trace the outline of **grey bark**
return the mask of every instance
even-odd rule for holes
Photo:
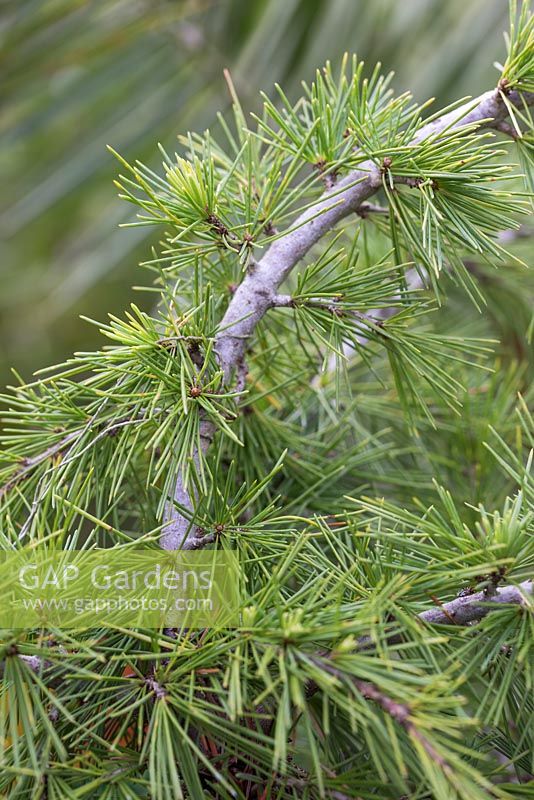
[[[227,384],[231,384],[236,372],[242,372],[246,348],[256,326],[273,305],[279,288],[295,266],[324,235],[350,214],[358,211],[382,186],[381,169],[373,161],[367,161],[322,195],[319,201],[301,214],[290,229],[272,243],[260,261],[251,261],[246,275],[234,294],[221,323],[219,332],[216,337],[215,350]],[[476,123],[481,127],[499,128],[508,114],[501,90],[494,89],[432,121],[423,127],[415,137],[414,142],[436,135],[453,126],[464,126]],[[199,541],[190,522],[173,504],[168,503],[161,540],[163,549],[196,549],[208,542]],[[193,502],[186,495],[181,474],[177,478],[174,496],[176,501],[187,508],[192,508]],[[507,98],[508,103],[519,106],[524,102],[534,104],[534,95],[511,92]],[[214,429],[203,438],[203,452],[209,446],[214,434]]]

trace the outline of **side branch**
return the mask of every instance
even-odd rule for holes
[[[436,607],[428,609],[418,614],[418,619],[429,624],[456,624],[460,626],[466,626],[481,619],[491,612],[503,605],[515,605],[525,608],[528,604],[528,598],[533,595],[533,580],[527,580],[517,586],[510,585],[497,588],[491,594],[486,590],[460,597]],[[21,658],[32,671],[37,672],[52,666],[52,662],[47,661],[40,656],[20,654],[16,645],[10,645],[4,656]],[[368,636],[360,638],[357,643],[357,650],[369,649],[373,644],[373,640]],[[310,682],[306,688],[306,696],[311,696],[319,689],[315,683]],[[394,635],[388,638],[388,642],[394,644],[402,641],[402,637]],[[3,664],[0,660],[0,678],[3,674]],[[323,658],[329,655],[326,651],[320,654]]]
[[[349,676],[338,669],[330,662],[314,658],[313,661],[316,666],[353,688],[366,699],[375,702],[389,716],[406,731],[411,738],[416,739],[430,757],[444,770],[448,770],[448,765],[444,758],[438,753],[432,743],[417,725],[412,713],[412,709],[408,704],[398,702],[382,691],[373,683]]]
[[[462,596],[419,613],[416,618],[422,622],[435,625],[442,624],[466,627],[481,620],[488,614],[505,605],[513,605],[526,608],[533,593],[533,580],[527,580],[517,586],[510,585],[496,588],[491,593],[486,589],[479,592]],[[320,668],[333,674],[340,671],[335,666],[335,652],[324,650],[315,654],[312,659]],[[355,644],[355,651],[359,652],[373,649],[376,643],[370,635],[359,637]],[[321,689],[315,680],[309,680],[305,686],[305,696],[310,699]],[[387,637],[388,644],[401,644],[404,640],[402,634],[394,633]],[[378,700],[373,691],[367,692],[362,689],[364,682],[352,679],[364,696]],[[271,733],[273,722],[273,717],[262,720],[262,728],[265,733]],[[258,711],[263,714],[265,711],[262,706]],[[408,714],[402,718],[406,721]],[[343,674],[344,680],[348,678]]]
[[[461,626],[466,626],[478,621],[500,606],[508,604],[522,606],[526,606],[528,602],[527,598],[533,594],[533,580],[527,580],[517,586],[509,585],[497,588],[492,593],[487,589],[455,598],[454,600],[436,606],[420,613],[417,619],[429,624],[453,624]],[[391,638],[390,643],[400,642],[399,638]]]
[[[486,590],[460,597],[421,612],[417,617],[422,623],[435,624],[457,625],[461,627],[468,626],[483,619],[486,615],[504,605],[514,605],[526,608],[533,593],[533,580],[527,580],[517,586],[510,585],[498,588],[491,594]],[[359,651],[371,649],[374,645],[374,641],[369,635],[358,638],[355,649]],[[306,696],[311,697],[318,691],[319,687],[313,680],[306,685]],[[402,634],[393,634],[387,638],[388,644],[398,644],[403,642]],[[323,651],[322,658],[331,658],[335,661],[335,654]]]

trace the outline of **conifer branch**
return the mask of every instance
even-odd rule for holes
[[[430,758],[444,770],[449,770],[450,768],[446,761],[437,751],[426,735],[420,730],[412,715],[412,710],[407,704],[398,702],[382,691],[372,682],[358,679],[348,675],[336,667],[331,662],[321,659],[313,658],[313,662],[318,668],[335,677],[344,683],[356,689],[363,697],[376,703],[389,716],[407,732],[409,736],[418,741]]]
[[[534,584],[532,580],[527,580],[516,586],[511,585],[495,588],[492,593],[487,589],[455,598],[454,600],[439,604],[418,614],[417,617],[421,622],[434,625],[457,625],[461,627],[466,627],[481,620],[491,612],[505,605],[516,605],[523,608],[527,603],[527,598],[532,596]],[[356,650],[361,651],[371,649],[374,645],[374,640],[367,635],[359,638],[356,643]],[[313,680],[306,685],[306,696],[311,697],[318,691],[319,687]],[[399,644],[404,640],[402,634],[393,634],[387,637],[388,644]],[[324,651],[320,656],[330,658],[336,655]]]
[[[0,499],[11,491],[16,485],[22,481],[37,467],[44,462],[60,455],[64,452],[67,447],[80,436],[82,430],[76,430],[71,432],[62,438],[56,443],[35,456],[30,458],[26,458],[14,472],[10,479],[7,483],[0,487]]]
[[[429,624],[455,624],[461,626],[465,626],[482,619],[491,611],[495,610],[495,606],[510,604],[521,606],[525,606],[527,597],[533,593],[533,580],[523,581],[519,586],[505,586],[498,588],[493,592],[486,589],[479,592],[458,597],[448,603],[440,604],[419,614],[419,619]]]
[[[320,239],[351,213],[356,213],[382,187],[382,170],[372,161],[368,161],[337,182],[333,189],[325,192],[319,200],[300,215],[289,230],[274,241],[260,261],[251,258],[246,275],[235,291],[222,321],[215,342],[215,350],[227,385],[231,384],[237,370],[241,372],[241,383],[246,347],[257,325],[269,309],[273,307],[278,289],[296,265]],[[521,107],[534,104],[534,94],[512,91],[505,94],[505,86],[489,91],[423,126],[413,139],[415,144],[449,129],[475,125],[481,128],[496,128],[507,118],[509,106]],[[164,549],[196,549],[204,545],[195,534],[192,521],[184,517],[176,505],[168,503],[161,542]],[[191,510],[193,504],[188,497],[181,472],[177,478],[174,496],[176,503]],[[202,443],[207,450],[215,432],[205,428]]]
[[[434,625],[458,625],[459,627],[468,626],[481,620],[489,613],[499,607],[508,604],[522,607],[526,605],[528,597],[533,595],[533,580],[527,580],[516,586],[510,585],[496,588],[491,592],[487,587],[483,590],[460,596],[451,601],[440,603],[418,614],[418,618],[421,622]],[[373,640],[366,635],[358,640],[358,649],[367,649],[373,645]],[[402,642],[402,635],[394,634],[387,639],[391,645]]]
[[[27,582],[8,558],[3,605],[8,612],[0,656],[0,796],[115,792],[154,797],[323,797],[338,800],[367,796],[478,800],[508,792],[500,781],[530,781],[529,742],[532,626],[533,431],[526,356],[532,325],[521,247],[507,251],[507,244],[527,234],[534,179],[534,21],[528,0],[511,0],[507,55],[497,89],[429,116],[409,92],[395,94],[392,78],[346,54],[337,72],[328,61],[294,103],[277,87],[280,103],[264,96],[263,112],[248,124],[230,79],[233,119],[220,118],[220,131],[180,135],[181,154],[163,153],[163,174],[121,158],[120,195],[142,209],[133,225],[165,225],[163,240],[144,265],[155,276],[149,289],[157,299],[151,314],[135,306],[97,326],[110,344],[79,354],[9,390],[1,440],[6,446],[0,473],[1,548],[9,555],[20,549],[51,554],[101,551],[107,568],[88,598],[81,575],[53,567]],[[159,614],[181,604],[166,592],[168,558],[153,552],[157,570],[130,570],[129,554],[160,531],[164,548],[233,547],[239,555],[236,570],[210,572],[212,595],[199,618],[189,602],[185,617]],[[153,589],[163,601],[154,617],[143,617],[130,589],[151,603]],[[501,355],[490,361],[496,339],[505,354],[517,353],[519,365],[503,371]],[[189,599],[202,588],[189,571],[179,571]],[[227,590],[236,625],[215,613]],[[55,610],[70,614],[56,624]],[[139,558],[150,569],[147,549]]]
[[[526,605],[528,597],[533,595],[534,581],[526,580],[517,586],[511,585],[496,588],[491,592],[486,589],[472,594],[468,594],[426,610],[417,615],[419,620],[426,623],[436,625],[444,624],[448,625],[453,624],[464,627],[481,620],[489,613],[504,605],[515,605],[522,607]],[[20,654],[15,646],[10,646],[7,651],[6,656],[20,658],[32,671],[37,672],[50,666],[51,662],[47,661],[36,655]],[[357,640],[357,650],[365,650],[373,647],[373,639],[367,635]],[[319,687],[313,682],[309,682],[306,688],[306,696],[310,697],[317,692]],[[403,641],[402,635],[395,634],[388,637],[388,644],[395,644]],[[161,687],[154,681],[146,680],[152,690],[161,692]],[[0,677],[3,673],[3,664],[0,662]],[[325,664],[330,663],[321,661],[321,666],[326,668]],[[269,729],[273,721],[267,719]],[[323,653],[322,656],[329,656],[329,653]]]

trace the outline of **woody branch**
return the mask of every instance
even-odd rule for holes
[[[216,336],[215,350],[227,385],[244,374],[246,347],[256,327],[267,311],[275,305],[278,290],[296,265],[309,251],[314,244],[346,217],[366,207],[366,203],[382,186],[382,170],[373,161],[367,161],[324,193],[318,201],[299,216],[289,230],[273,242],[261,260],[250,262],[247,273],[233,295]],[[507,105],[534,104],[534,94],[508,92],[504,100],[505,87],[498,87],[431,122],[422,128],[415,137],[414,143],[451,128],[475,124],[503,131],[503,124],[508,116]],[[167,505],[161,544],[167,550],[181,549],[190,550],[202,548],[213,539],[199,536],[190,517],[182,515],[179,506],[193,510],[193,499],[184,486],[183,477],[180,473],[175,483],[174,500]],[[207,421],[201,424],[201,443],[203,452],[207,451],[215,434],[215,427]]]

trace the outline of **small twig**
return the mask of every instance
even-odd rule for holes
[[[447,762],[436,750],[425,734],[420,731],[412,716],[412,711],[409,705],[397,702],[371,682],[358,679],[343,672],[329,661],[313,658],[313,662],[316,666],[345,683],[354,686],[362,696],[376,703],[413,738],[418,741],[430,757],[445,770],[449,768]]]
[[[496,121],[494,126],[496,130],[510,137],[514,140],[520,139],[520,137],[517,131],[511,124],[503,120],[499,120],[501,121]]]
[[[533,594],[533,580],[527,580],[517,586],[505,586],[496,589],[495,593],[488,597],[486,590],[464,596],[458,597],[451,601],[439,604],[418,614],[417,619],[424,623],[437,625],[448,624],[454,624],[465,627],[484,618],[487,614],[506,604],[522,607],[528,603],[527,598]],[[376,642],[371,636],[367,635],[359,638],[356,643],[356,651],[363,651],[372,649]],[[399,644],[403,642],[403,633],[394,633],[387,636],[387,644]],[[309,681],[306,686],[305,693],[307,697],[313,696],[319,688],[314,681]],[[333,653],[326,651],[319,655],[329,658],[334,657]]]
[[[68,433],[55,444],[33,457],[25,459],[5,484],[0,487],[0,499],[15,487],[19,482],[27,477],[36,467],[62,453],[69,444],[68,456],[60,461],[62,467],[78,458],[102,439],[113,436],[121,429],[142,421],[146,418],[146,411],[142,412],[132,418],[122,419],[112,423],[102,430],[80,451],[70,455],[70,450],[74,449],[75,440],[79,439],[93,424],[97,425],[95,417],[91,417],[84,426]],[[163,409],[156,408],[150,411],[153,416],[162,413]]]
[[[61,459],[60,466],[63,468],[89,450],[99,441],[105,438],[114,436],[121,429],[145,420],[146,411],[142,411],[133,418],[122,419],[112,423],[98,433],[80,450],[74,453],[77,443],[81,438],[93,425],[97,425],[97,416],[90,417],[84,426],[68,433],[56,443],[35,456],[24,460],[21,465],[4,485],[0,487],[0,500],[30,475],[32,471],[42,464],[60,455],[66,455]],[[55,467],[53,463],[43,474],[39,480],[30,511],[19,534],[19,540],[23,539],[29,529],[37,511],[43,494],[40,490],[41,484]],[[155,414],[160,413],[163,409],[155,409],[150,413]]]
[[[397,306],[381,308],[373,311],[374,317],[354,309],[344,308],[337,303],[336,298],[332,298],[330,302],[324,299],[308,298],[305,299],[295,298],[289,295],[282,295],[278,294],[273,297],[272,306],[282,308],[299,308],[297,307],[316,309],[325,311],[334,316],[351,318],[366,325],[371,328],[381,326],[384,321],[395,313]],[[367,337],[357,336],[356,339],[362,343],[367,341]],[[409,287],[412,289],[419,288],[415,285]]]
[[[292,296],[288,294],[277,294],[272,298],[271,305],[274,308],[283,308],[281,307],[294,308],[295,306],[295,302]]]
[[[24,459],[19,468],[16,469],[10,478],[0,489],[0,499],[14,488],[32,472],[37,466],[59,454],[81,433],[83,429],[78,429],[75,431],[71,432],[62,438],[55,444],[33,457]]]
[[[450,624],[452,619],[456,625],[465,626],[480,620],[497,607],[506,604],[525,606],[527,602],[526,598],[533,594],[533,580],[527,580],[517,586],[510,585],[498,588],[489,596],[486,589],[476,593],[464,596],[458,597],[453,600],[422,612],[418,616],[421,621],[431,624]]]
[[[367,202],[361,204],[359,208],[356,210],[356,214],[362,218],[366,218],[371,214],[387,215],[391,212],[389,208]]]
[[[7,649],[6,658],[19,658],[33,673],[38,673],[51,666],[53,663],[41,657],[36,655],[27,655],[18,653],[17,645],[12,645]],[[0,678],[2,678],[4,673],[4,661],[0,661]]]
[[[167,692],[165,688],[152,677],[145,678],[145,683],[150,690],[154,693],[155,699],[159,700],[163,699],[167,696]]]

